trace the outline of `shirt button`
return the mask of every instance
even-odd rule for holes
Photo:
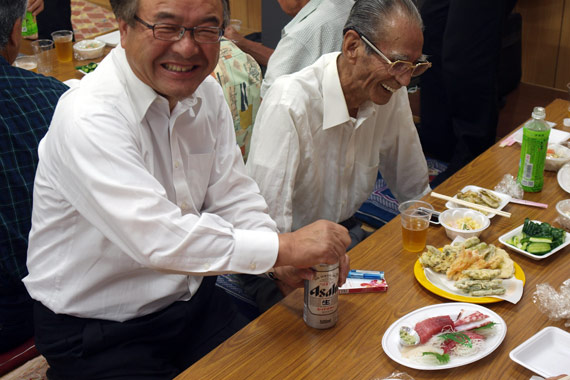
[[[186,202],[182,202],[180,206],[183,210],[187,210],[188,208],[188,204]]]
[[[178,161],[176,161],[174,162],[174,166],[177,170],[178,169],[180,165]]]
[[[210,269],[210,265],[209,263],[205,263],[203,266],[205,270],[206,270]]]
[[[251,270],[255,270],[256,269],[256,265],[255,263],[251,263],[249,267],[250,267]]]

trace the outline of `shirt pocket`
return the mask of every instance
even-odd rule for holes
[[[352,194],[353,198],[350,203],[357,208],[365,201],[366,201],[374,189],[374,187],[378,173],[378,165],[369,166],[365,163],[356,161],[355,164],[353,176],[353,189],[349,190],[348,197]]]
[[[179,199],[179,204],[185,213],[187,212],[189,207],[193,207],[196,214],[199,214],[203,204],[209,185],[212,173],[215,155],[215,151],[205,153],[193,154],[188,155],[186,171],[186,180],[188,192],[185,194],[184,199]]]

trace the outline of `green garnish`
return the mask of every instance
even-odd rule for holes
[[[480,327],[478,327],[474,329],[473,330],[473,331],[487,329],[493,328],[496,324],[495,322],[492,322],[490,323]]]
[[[444,340],[451,340],[468,347],[472,349],[472,344],[471,339],[469,336],[462,332],[450,332],[452,333],[447,333],[439,335],[438,337]]]
[[[450,357],[449,354],[441,354],[434,352],[423,352],[422,355],[424,356],[428,355],[432,355],[436,357],[436,358],[440,364],[445,364],[449,362],[450,361]]]
[[[76,69],[84,72],[85,73],[89,73],[93,71],[97,68],[98,64],[94,62],[91,62],[87,64],[82,66],[77,66]]]

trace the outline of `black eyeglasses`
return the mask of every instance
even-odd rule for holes
[[[430,62],[426,61],[419,62],[415,64],[409,61],[398,60],[396,61],[392,61],[388,58],[371,42],[361,33],[355,29],[351,28],[349,30],[354,30],[359,36],[365,44],[369,46],[369,47],[389,64],[388,74],[395,76],[401,75],[411,70],[412,77],[418,76],[422,74],[429,68],[433,65]]]
[[[207,44],[219,42],[225,30],[221,27],[200,26],[194,27],[185,27],[181,25],[163,23],[159,23],[152,25],[144,21],[135,15],[134,19],[149,29],[153,30],[153,35],[155,39],[166,41],[177,41],[181,40],[185,33],[189,31],[195,42]]]

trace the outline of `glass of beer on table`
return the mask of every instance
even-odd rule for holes
[[[72,61],[73,55],[72,43],[73,37],[73,32],[68,30],[60,30],[52,33],[51,35],[54,42],[57,58],[61,62],[68,62]]]
[[[431,215],[434,209],[430,203],[418,200],[405,201],[399,205],[399,211],[401,216],[403,245],[404,249],[410,252],[420,252],[424,250],[426,243],[427,231],[429,226]]]

